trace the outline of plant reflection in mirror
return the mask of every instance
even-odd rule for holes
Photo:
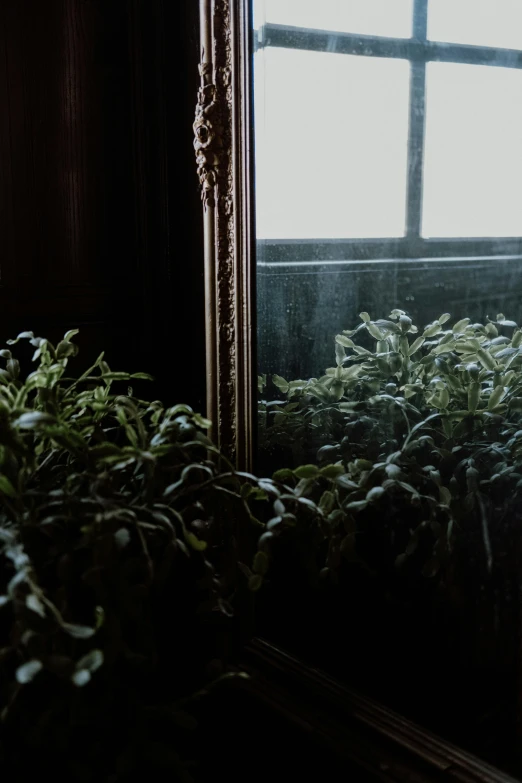
[[[282,482],[278,508],[266,534],[275,538],[287,525],[294,526],[295,498],[315,504],[316,540],[328,543],[324,567],[334,573],[342,557],[362,558],[371,569],[391,561],[401,569],[412,559],[425,576],[434,576],[449,565],[454,541],[459,529],[481,540],[482,567],[492,571],[495,541],[520,504],[522,477],[522,330],[502,314],[482,325],[464,318],[449,327],[450,315],[446,313],[420,331],[403,310],[393,310],[387,319],[372,320],[367,312],[360,313],[361,324],[335,336],[335,364],[322,377],[291,381],[275,375],[269,380],[260,376],[259,435],[263,466],[277,460],[275,479]],[[273,385],[284,399],[266,400],[266,388]]]

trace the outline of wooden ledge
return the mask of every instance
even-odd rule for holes
[[[259,699],[270,706],[304,733],[303,741],[315,742],[348,766],[359,770],[363,776],[357,780],[406,781],[413,783],[432,783],[444,781],[458,781],[462,783],[516,783],[516,779],[467,752],[435,735],[380,704],[333,679],[321,671],[307,666],[291,655],[261,639],[254,639],[247,648],[242,663],[242,668],[252,676],[247,687]]]

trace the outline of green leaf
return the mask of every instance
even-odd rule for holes
[[[328,515],[333,509],[335,505],[335,496],[333,492],[327,490],[322,493],[319,503],[319,507],[325,515]]]
[[[78,687],[82,687],[86,685],[91,679],[91,672],[86,669],[81,669],[74,672],[71,676],[71,682]]]
[[[17,493],[14,487],[8,477],[0,473],[0,492],[5,495],[12,498],[16,497]]]
[[[298,478],[313,478],[319,475],[320,471],[316,465],[310,464],[300,466],[293,471],[294,475]]]
[[[496,362],[492,356],[489,352],[483,349],[479,348],[477,351],[477,355],[480,361],[485,368],[493,371],[496,367]]]
[[[96,632],[96,630],[90,627],[81,625],[66,623],[62,623],[62,627],[65,632],[72,637],[78,639],[87,639],[92,637]]]
[[[289,386],[288,382],[280,376],[276,374],[272,375],[272,380],[274,384],[278,389],[284,393],[288,392]]]
[[[341,344],[336,341],[335,348],[336,362],[339,367],[341,366],[346,358],[346,354],[344,348]]]
[[[73,344],[66,341],[61,341],[56,348],[56,357],[60,360],[76,355],[78,348],[77,346]],[[41,349],[36,349],[39,351]]]
[[[518,329],[513,334],[511,343],[513,347],[518,348],[522,343],[522,330]]]
[[[294,474],[292,470],[287,468],[284,468],[277,471],[273,475],[273,479],[276,481],[285,481],[289,479],[293,478]]]
[[[344,474],[340,475],[336,478],[336,482],[341,488],[352,491],[360,489],[357,483],[350,479],[348,475]]]
[[[56,419],[51,415],[43,412],[35,411],[32,412],[24,413],[19,418],[14,421],[14,425],[22,429],[33,429],[45,424],[55,423]]]
[[[373,337],[377,340],[383,340],[385,336],[379,328],[375,324],[370,321],[366,322],[366,327],[368,331],[371,335]]]
[[[358,512],[363,510],[367,508],[368,504],[368,500],[362,500],[358,501],[354,501],[346,504],[346,509],[352,511]]]
[[[505,393],[505,390],[503,386],[497,386],[492,392],[489,397],[488,402],[488,408],[491,412],[501,401]]]
[[[326,478],[335,479],[344,474],[345,474],[345,470],[343,466],[344,465],[332,464],[324,467],[320,469],[320,474]]]
[[[197,538],[195,534],[191,532],[185,532],[185,539],[188,545],[193,549],[200,552],[204,551],[207,547],[207,543]]]
[[[263,576],[260,574],[255,574],[250,577],[248,582],[248,586],[251,591],[256,592],[260,589],[263,583]]]
[[[376,486],[369,490],[366,496],[366,502],[374,502],[381,499],[385,495],[386,491],[382,486]]]
[[[363,322],[367,323],[371,321],[369,314],[366,312],[361,312],[359,315],[359,316]]]
[[[439,495],[440,503],[446,506],[450,506],[452,498],[451,491],[450,493],[449,489],[443,486],[439,486]]]
[[[154,377],[151,375],[147,373],[142,372],[138,372],[136,373],[132,373],[130,377],[132,379],[139,379],[153,381]]]
[[[103,652],[99,649],[93,649],[79,660],[76,665],[76,670],[86,670],[90,672],[93,672],[100,668],[103,664],[104,660]]]
[[[103,372],[100,376],[101,379],[105,381],[128,381],[131,377],[130,373],[109,371],[107,372]]]
[[[434,322],[434,323],[426,327],[423,334],[424,338],[429,338],[434,336],[443,330],[438,322]]]
[[[414,341],[409,348],[408,355],[411,356],[419,350],[423,345],[425,341],[425,337],[421,336],[414,340]]]
[[[452,331],[456,334],[458,334],[463,333],[470,322],[470,318],[463,318],[454,324]]]
[[[339,380],[334,380],[330,387],[330,391],[331,395],[336,402],[340,400],[344,393],[344,383]]]
[[[42,670],[43,666],[42,662],[36,659],[32,659],[16,669],[16,681],[21,684],[26,684],[32,681],[35,676]]]
[[[522,412],[522,397],[513,397],[509,402],[509,409],[514,411],[521,412]]]
[[[72,329],[67,331],[62,340],[67,342],[71,340],[72,338],[78,334],[80,330],[78,329]]]
[[[266,553],[262,551],[258,551],[255,556],[253,562],[253,571],[259,575],[264,576],[268,570],[269,566],[269,559]]]
[[[340,334],[335,336],[335,341],[337,344],[346,348],[353,348],[354,346],[354,342],[349,338],[343,335]]]
[[[28,608],[42,617],[45,617],[45,608],[40,600],[37,595],[31,593],[27,595],[25,603]]]
[[[470,384],[468,390],[468,411],[471,413],[475,413],[476,409],[477,409],[480,398],[481,387],[480,384],[475,382]]]

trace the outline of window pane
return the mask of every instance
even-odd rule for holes
[[[429,63],[427,67],[427,100],[423,219],[423,235],[427,237],[493,237],[522,236],[522,71],[511,69],[444,63]]]
[[[522,0],[429,0],[428,37],[432,40],[496,47],[522,49]]]
[[[264,22],[319,29],[371,35],[397,37],[410,37],[412,32],[413,0],[255,0],[255,25],[260,26]]]
[[[392,60],[280,49],[267,49],[257,53],[255,67],[257,237],[262,238],[312,238],[395,237],[404,235],[405,223],[408,117],[409,64],[404,60]]]

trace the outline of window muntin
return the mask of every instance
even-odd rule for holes
[[[266,0],[263,4],[256,4],[258,13],[256,24],[266,22],[278,24],[360,34],[407,38],[411,36],[413,0],[323,0],[310,2],[306,0]]]

